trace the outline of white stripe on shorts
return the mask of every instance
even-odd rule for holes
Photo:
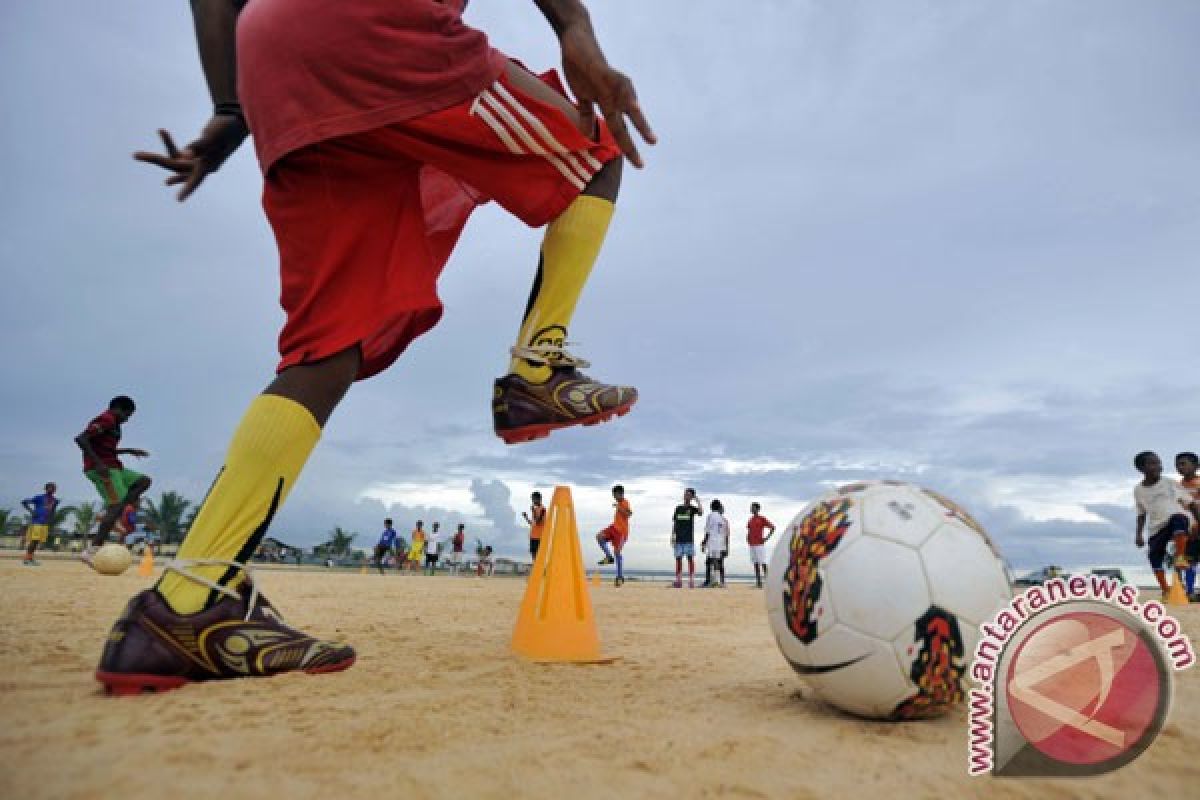
[[[552,151],[564,155],[577,170],[589,180],[593,171],[599,170],[602,166],[599,161],[586,151],[574,152],[558,141],[537,116],[532,113],[498,81],[493,84],[493,90],[521,115],[533,130]],[[591,169],[590,172],[579,163],[581,155]]]
[[[541,156],[549,162],[577,188],[582,190],[586,181],[581,175],[578,164],[567,164],[560,156],[550,152],[536,140],[529,130],[524,127],[490,90],[486,90],[480,95],[483,105],[494,112],[496,121],[505,125],[509,132],[516,135],[525,150],[518,149],[513,151],[519,153],[533,153]],[[582,175],[590,179],[586,172],[582,172]]]

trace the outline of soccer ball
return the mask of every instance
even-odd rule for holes
[[[894,480],[849,484],[824,495],[804,508],[781,534],[770,563],[766,597],[769,621],[784,658],[830,705],[859,716],[895,720],[938,716],[963,700],[967,667],[979,637],[979,627],[1011,598],[1009,573],[1001,556],[981,526],[956,503],[930,490]]]
[[[104,575],[120,575],[128,569],[132,561],[132,556],[129,550],[123,545],[115,543],[108,543],[99,548],[93,558],[93,564],[97,572]]]

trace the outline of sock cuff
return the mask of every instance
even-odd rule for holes
[[[255,398],[246,411],[233,438],[226,460],[226,466],[242,458],[250,457],[260,461],[264,456],[273,457],[289,454],[298,456],[303,460],[313,448],[321,436],[321,428],[309,410],[295,401],[278,395],[262,394]]]
[[[600,233],[605,231],[615,211],[615,204],[607,199],[586,195],[579,195],[557,218],[550,223],[550,231],[559,234],[572,234],[578,231],[594,233],[598,225],[602,227]]]

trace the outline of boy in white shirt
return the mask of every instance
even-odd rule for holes
[[[724,560],[728,554],[729,546],[729,526],[723,515],[723,504],[715,498],[710,505],[710,514],[706,522],[705,534],[701,549],[707,552],[705,588],[725,588],[725,575]],[[719,572],[719,583],[714,582],[714,572]]]
[[[1174,541],[1176,557],[1173,566],[1181,573],[1187,565],[1185,550],[1191,519],[1186,512],[1190,510],[1199,515],[1197,504],[1189,493],[1173,481],[1162,478],[1162,462],[1158,455],[1150,451],[1143,451],[1135,456],[1134,465],[1144,477],[1134,488],[1134,494],[1137,516],[1135,543],[1137,547],[1147,546],[1147,554],[1157,582],[1165,595],[1169,588],[1165,575],[1164,562],[1168,543]],[[1151,531],[1148,540],[1143,536],[1146,530]]]

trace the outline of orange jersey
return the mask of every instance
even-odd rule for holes
[[[614,515],[613,526],[621,533],[623,537],[628,537],[629,531],[629,517],[624,512],[632,513],[630,502],[626,499],[622,498],[617,504]]]
[[[533,506],[531,509],[531,518],[533,522],[530,527],[530,540],[540,540],[544,531],[546,511],[545,506]]]

